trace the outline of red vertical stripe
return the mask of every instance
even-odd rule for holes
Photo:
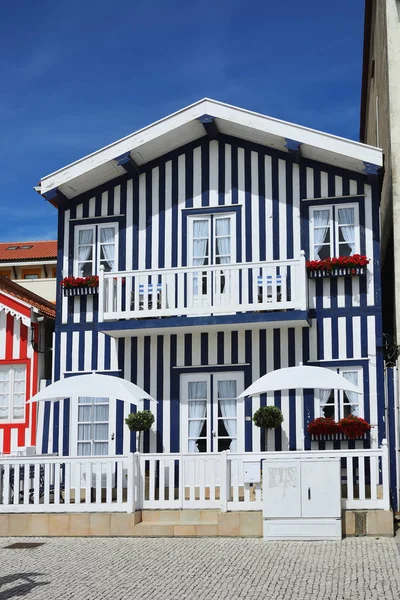
[[[6,351],[5,356],[6,360],[12,360],[13,354],[13,342],[14,322],[14,318],[11,314],[7,314],[6,321]]]
[[[39,356],[38,352],[34,351],[33,358],[30,362],[30,366],[32,379],[32,392],[34,396],[39,390],[38,389],[39,382],[38,379],[38,368]],[[31,421],[28,420],[28,426],[30,423],[31,431],[31,445],[36,445],[36,428],[37,424],[36,419],[36,414],[37,408],[35,402],[33,405],[29,405],[26,407],[28,419],[29,419],[29,410],[31,410]],[[33,325],[34,329],[34,339],[37,344],[39,340],[39,331],[37,325]]]

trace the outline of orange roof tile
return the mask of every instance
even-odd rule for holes
[[[16,283],[3,276],[0,276],[0,290],[28,304],[33,307],[37,308],[43,314],[52,319],[55,319],[55,305],[49,301],[28,290]]]
[[[52,259],[50,258],[56,259],[57,255],[57,240],[51,240],[49,241],[34,241],[12,242],[4,242],[0,243],[0,261],[5,261],[10,262],[17,260]]]

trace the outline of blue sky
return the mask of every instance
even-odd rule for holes
[[[336,0],[333,4],[314,0],[190,0],[137,0],[118,4],[102,0],[70,0],[66,2],[22,0],[4,3],[0,23],[0,157],[1,197],[0,241],[50,239],[56,237],[56,210],[32,190],[40,178],[85,155],[205,96],[349,138],[358,139],[364,0]]]

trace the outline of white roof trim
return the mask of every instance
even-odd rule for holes
[[[280,137],[293,139],[301,143],[326,152],[360,161],[382,166],[383,162],[382,153],[380,149],[357,142],[270,117],[209,99],[203,99],[89,155],[41,179],[41,193],[43,194],[106,164],[125,153],[138,149],[144,144],[151,142],[168,133],[197,119],[204,114],[209,114],[216,118],[263,133]]]
[[[28,327],[32,326],[31,325],[31,319],[25,315],[24,315],[4,304],[0,302],[0,311],[5,311],[6,314],[10,314],[11,315],[15,318],[21,320],[22,323]]]

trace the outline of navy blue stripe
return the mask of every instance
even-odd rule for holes
[[[225,335],[229,335],[229,333],[219,332],[217,334],[217,364],[219,365],[223,365],[225,361],[224,350],[224,337]]]
[[[89,215],[89,202],[90,198],[86,198],[82,203],[82,216],[83,218],[87,218]]]
[[[266,261],[266,211],[265,188],[265,160],[263,154],[258,154],[258,182],[259,204],[259,236],[260,244],[259,253],[260,261]]]
[[[95,216],[97,217],[101,216],[101,208],[102,200],[101,195],[98,191],[95,196]]]
[[[93,370],[97,370],[98,366],[98,334],[96,330],[92,335],[91,354],[91,369]]]
[[[135,177],[133,180],[133,196],[132,219],[132,264],[133,270],[138,270],[139,240],[139,177]]]
[[[315,168],[313,171],[314,192],[314,198],[321,198],[321,172],[320,168]]]
[[[137,383],[138,376],[137,369],[138,352],[137,348],[138,346],[138,341],[136,337],[130,339],[131,349],[131,380],[133,383]],[[136,437],[137,437],[135,432],[130,432],[130,446],[131,452],[136,452],[137,448],[137,441]],[[131,407],[131,413],[132,411],[132,405]],[[133,412],[137,412],[136,410]]]
[[[338,305],[338,284],[337,279],[333,277],[333,278],[330,279],[330,291],[331,305],[331,309],[337,309]]]
[[[153,211],[152,202],[152,171],[149,171],[146,175],[145,191],[146,213],[146,226],[145,259],[145,269],[151,269],[152,247],[152,215]]]
[[[309,329],[303,326],[302,331],[302,352],[303,362],[306,366],[310,358],[310,342]],[[312,326],[315,326],[313,322]]]
[[[364,357],[368,357],[368,338],[367,321],[367,317],[365,316],[361,316],[360,320],[361,332],[361,356]]]
[[[278,161],[274,156],[272,159],[272,221],[273,233],[272,231],[273,239],[273,260],[279,260],[280,256],[279,255],[279,169]]]
[[[339,356],[339,340],[338,323],[338,319],[336,318],[331,318],[331,329],[332,351],[332,358],[336,360]]]
[[[185,152],[185,207],[189,208],[193,207],[193,150]]]
[[[225,205],[225,144],[222,142],[218,142],[218,205]]]
[[[354,354],[353,341],[353,321],[351,316],[346,316],[346,356],[349,358],[353,358]]]
[[[252,397],[246,397],[244,402],[245,404],[244,408],[245,410],[245,452],[249,452],[253,451],[253,436],[252,409]],[[245,330],[245,362],[251,364],[252,360],[252,332],[249,330]],[[245,371],[245,388],[247,388],[251,383],[252,374]],[[250,417],[250,420],[247,420],[246,418]]]
[[[281,333],[280,329],[273,329],[273,348],[274,354],[273,358],[274,366],[274,370],[281,368]],[[282,431],[281,427],[275,428],[275,450],[282,450]],[[274,391],[274,405],[281,409],[281,391]]]
[[[301,164],[299,170],[300,203],[300,221],[301,243],[301,248],[304,249],[306,257],[313,258],[311,255],[309,239],[309,210],[308,205],[303,201],[307,197],[306,172],[306,168],[304,164]]]
[[[296,394],[295,390],[290,390],[289,393],[289,450],[296,450]],[[288,328],[288,366],[291,367],[296,366],[295,359],[295,328]]]
[[[116,420],[115,443],[115,454],[119,455],[123,454],[123,445],[124,423],[124,403],[120,400],[116,400]]]
[[[287,258],[290,259],[294,258],[293,249],[294,242],[293,239],[293,165],[288,161],[285,162],[286,174],[286,225],[287,247],[286,245]]]
[[[201,144],[201,206],[209,206],[209,186],[210,158],[209,141],[207,140]]]
[[[158,268],[165,268],[165,163],[161,163],[159,169],[159,209],[158,218],[159,224],[158,253]],[[168,236],[170,233],[168,231]]]
[[[171,368],[170,373],[170,389],[171,387],[170,396],[170,452],[180,452],[180,410],[179,387],[179,378],[175,376],[174,369],[177,363],[177,335],[171,335],[170,348],[170,364]]]
[[[231,360],[232,364],[238,364],[238,332],[236,331],[232,331],[231,334]],[[226,334],[229,335],[229,332]]]
[[[319,318],[316,322],[317,332],[317,359],[320,360],[324,359],[324,327],[323,320]]]
[[[114,201],[114,193],[115,187],[111,185],[108,189],[108,195],[107,210],[107,214],[112,216],[115,212]]]
[[[157,409],[157,430],[156,451],[160,453],[163,452],[163,413],[164,405],[163,400],[165,396],[163,387],[164,379],[164,362],[163,351],[164,339],[162,335],[158,335],[157,338],[157,367],[156,365],[157,373],[157,394],[156,399],[158,400]]]
[[[109,370],[111,366],[111,337],[106,335],[105,337],[104,346],[104,368],[105,370]]]
[[[172,162],[172,180],[171,184],[172,200],[172,229],[171,233],[172,237],[171,260],[171,266],[175,268],[178,264],[178,231],[177,227],[178,217],[178,158],[174,158]],[[167,232],[168,235],[171,232]]]
[[[201,337],[200,352],[201,356],[200,361],[201,359],[201,365],[207,365],[208,363],[208,333],[201,333]]]
[[[192,364],[192,334],[185,334],[184,339],[184,362],[185,366],[191,366]]]
[[[231,167],[232,189],[232,204],[238,204],[238,147],[236,144],[231,146]]]
[[[143,360],[144,375],[143,379],[144,383],[144,389],[150,394],[151,376],[151,369],[148,367],[151,363],[151,336],[144,336],[143,353],[144,362]],[[143,437],[144,445],[143,443],[144,452],[150,452],[150,431],[145,431]],[[150,405],[149,400],[144,400],[143,406],[145,410],[150,410]]]
[[[245,196],[245,242],[246,256],[245,260],[248,262],[252,262],[252,247],[253,243],[252,236],[252,223],[251,221],[252,217],[251,194],[251,155],[250,151],[245,151],[244,160],[244,174]]]
[[[266,340],[266,330],[264,329],[259,331],[259,359],[260,377],[266,374],[267,347]],[[260,433],[260,450],[262,451],[266,449],[266,434],[265,430],[261,428]],[[260,406],[266,406],[267,396],[264,392],[264,394],[260,394]]]
[[[119,267],[122,271],[126,270],[126,217],[124,217],[123,222],[120,227],[119,232]],[[120,196],[120,206],[121,214],[126,215],[127,199],[127,184],[125,180],[121,185]]]
[[[310,389],[304,389],[303,393],[304,403],[304,420],[303,425],[304,435],[304,450],[311,450],[311,438],[307,431],[308,424],[314,419],[314,390]]]

